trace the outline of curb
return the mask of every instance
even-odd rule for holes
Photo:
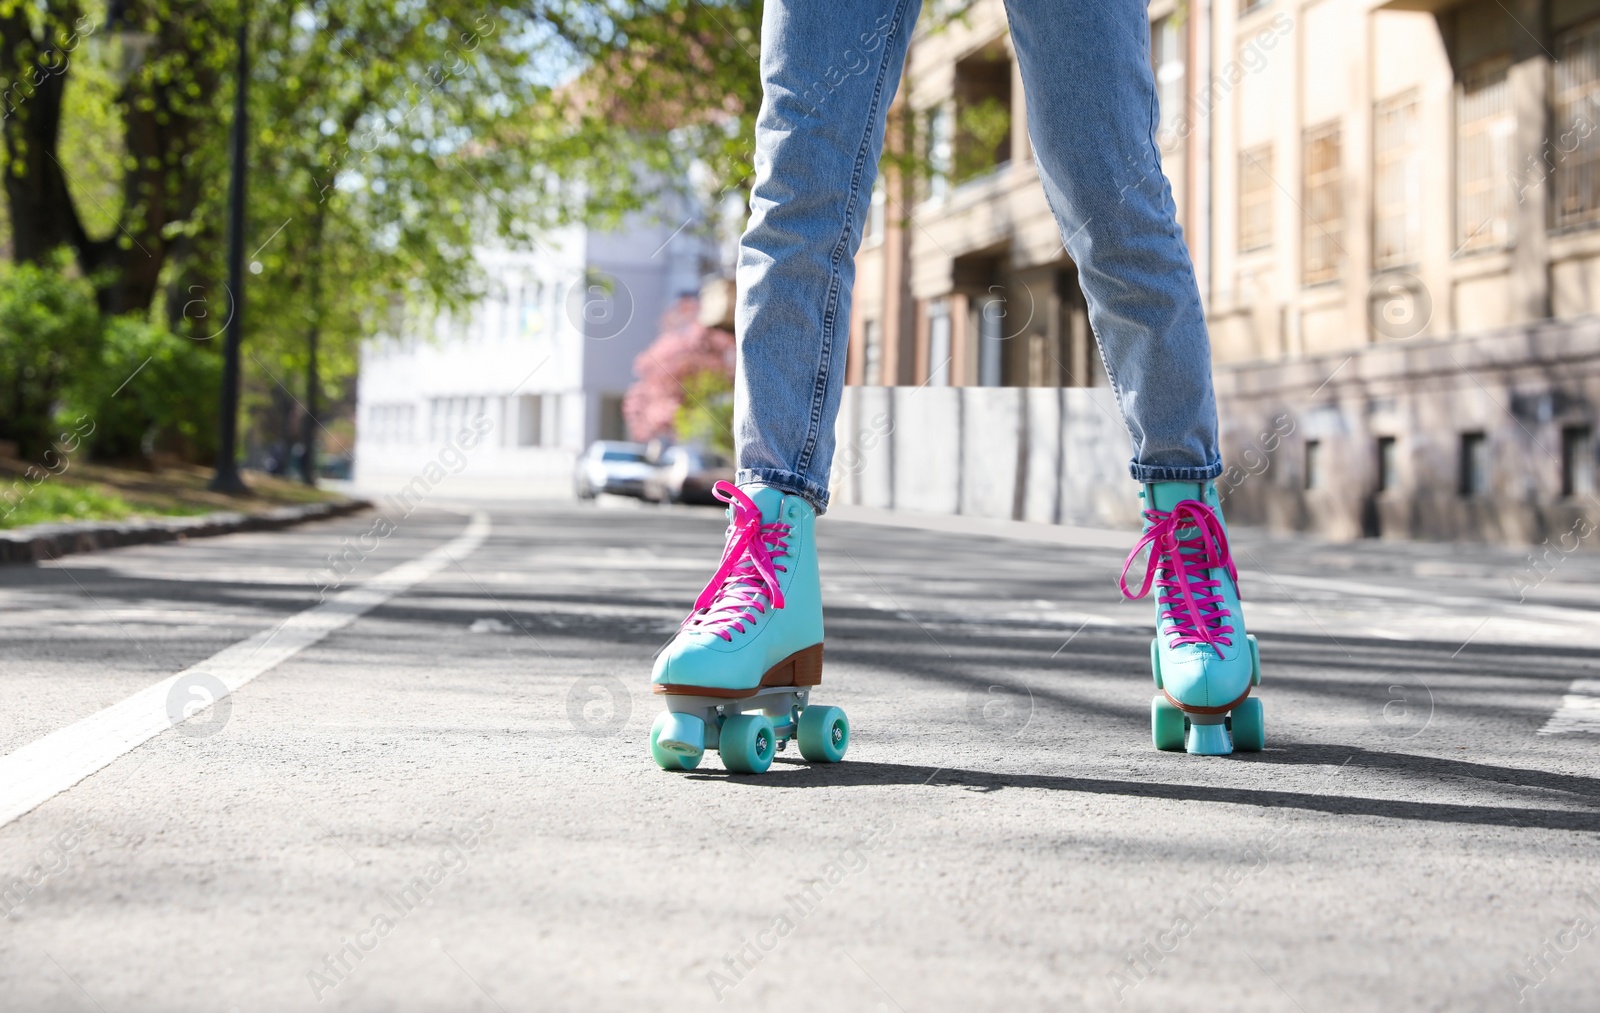
[[[0,532],[0,564],[42,562],[66,555],[133,545],[159,543],[242,532],[276,530],[309,521],[344,516],[370,508],[373,504],[364,498],[338,502],[279,507],[259,513],[219,512],[194,516],[138,519],[123,522],[81,521],[39,524]]]

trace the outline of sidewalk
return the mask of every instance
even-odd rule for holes
[[[227,511],[188,516],[136,518],[123,521],[90,520],[47,523],[0,531],[0,563],[49,561],[60,556],[132,545],[156,543],[250,531],[275,530],[309,521],[344,516],[372,506],[366,499],[354,498],[340,502],[278,507],[254,513]]]

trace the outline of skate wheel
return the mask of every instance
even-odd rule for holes
[[[1152,638],[1150,649],[1152,671],[1155,684],[1159,690],[1163,685],[1160,667],[1159,644],[1159,638]]]
[[[652,728],[650,742],[651,752],[655,761],[662,769],[677,771],[693,770],[699,763],[704,753],[704,722],[692,715],[663,712],[657,717]]]
[[[1183,751],[1185,747],[1185,719],[1182,711],[1168,701],[1164,695],[1159,695],[1152,698],[1151,713],[1153,742],[1157,749],[1165,751]]]
[[[1251,665],[1251,685],[1256,686],[1260,685],[1261,675],[1258,644],[1255,636],[1247,634],[1246,637],[1250,653]]]
[[[730,772],[749,774],[764,773],[771,765],[776,749],[776,734],[770,718],[761,714],[740,714],[727,719],[720,730],[718,748],[724,765]]]
[[[1263,708],[1260,700],[1250,696],[1231,712],[1231,728],[1234,747],[1238,750],[1249,752],[1261,751],[1265,745]]]
[[[837,707],[808,706],[801,712],[798,724],[797,737],[800,752],[805,759],[814,762],[836,763],[843,758],[849,743],[849,722],[843,710]]]

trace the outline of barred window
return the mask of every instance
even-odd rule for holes
[[[1304,137],[1304,163],[1303,281],[1307,285],[1337,280],[1343,268],[1343,249],[1341,243],[1343,230],[1342,145],[1339,125],[1334,123],[1306,130]]]
[[[1419,252],[1421,227],[1421,190],[1420,107],[1416,94],[1412,92],[1376,104],[1374,112],[1374,266],[1381,270],[1415,263]]]
[[[1554,68],[1555,79],[1553,100],[1555,121],[1546,153],[1547,159],[1555,163],[1554,226],[1561,227],[1588,224],[1600,220],[1600,137],[1596,127],[1600,95],[1600,20],[1563,33],[1557,40],[1558,58]]]
[[[1457,95],[1456,212],[1456,252],[1499,248],[1509,245],[1513,239],[1511,151],[1515,125],[1508,80],[1509,58],[1502,56],[1480,64],[1464,73]]]
[[[1271,247],[1272,239],[1272,205],[1274,185],[1272,178],[1272,149],[1270,144],[1243,151],[1240,156],[1239,179],[1239,250],[1243,252]]]

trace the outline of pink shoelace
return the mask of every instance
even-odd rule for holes
[[[1126,560],[1118,584],[1123,595],[1131,600],[1146,597],[1154,584],[1159,592],[1160,618],[1172,621],[1170,646],[1201,643],[1209,645],[1221,656],[1220,645],[1231,647],[1234,629],[1228,622],[1230,612],[1220,591],[1220,579],[1208,579],[1206,571],[1222,566],[1237,588],[1237,574],[1224,526],[1210,507],[1199,500],[1183,500],[1167,512],[1150,509],[1143,512],[1149,526]],[[1126,580],[1128,571],[1146,546],[1152,550],[1140,591],[1136,594],[1129,591]],[[1179,538],[1180,529],[1190,529],[1189,537]]]
[[[786,552],[790,525],[778,522],[764,525],[759,508],[750,497],[728,482],[719,480],[712,490],[715,498],[732,505],[733,512],[723,556],[717,570],[695,601],[693,610],[680,627],[683,631],[712,633],[731,642],[731,628],[741,632],[770,606],[775,609],[784,608],[784,598],[777,575],[787,568],[773,562],[772,555]]]

